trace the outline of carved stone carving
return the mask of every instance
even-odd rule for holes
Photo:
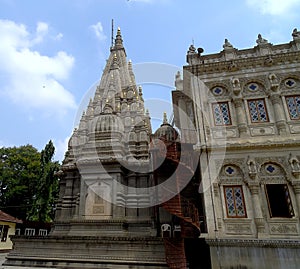
[[[272,91],[277,91],[279,87],[279,81],[277,77],[274,73],[270,73],[272,74],[269,74],[268,78],[270,83],[270,87]]]
[[[264,39],[261,34],[258,34],[258,38],[257,38],[256,42],[258,45],[267,44],[268,42],[268,40]]]
[[[267,57],[264,62],[266,66],[270,66],[273,65],[274,61],[272,57],[271,56],[267,56]]]
[[[255,218],[254,221],[256,225],[258,233],[264,233],[265,231],[265,220],[262,218]]]
[[[219,194],[219,184],[217,183],[213,183],[213,186],[214,194],[217,198]]]
[[[231,71],[236,71],[238,69],[238,65],[233,61],[231,61],[231,62],[228,66],[228,70]]]
[[[249,156],[248,155],[248,159],[247,163],[248,167],[248,172],[251,179],[255,179],[255,178],[257,174],[257,168],[255,160]]]
[[[232,78],[231,81],[233,91],[234,95],[239,95],[241,93],[241,89],[240,82],[238,78]]]
[[[300,174],[300,166],[298,158],[296,156],[292,156],[290,153],[289,163],[291,168],[292,174],[296,177],[298,177]]]
[[[229,39],[225,39],[223,46],[224,49],[229,48],[233,48],[232,44],[227,40]]]
[[[285,223],[282,223],[278,224],[270,224],[270,234],[283,234],[298,235],[298,230],[296,224]]]
[[[227,246],[240,247],[263,247],[268,246],[273,247],[300,248],[300,241],[298,240],[286,240],[262,239],[210,239],[206,239],[206,242],[211,246],[224,246],[229,247]]]
[[[298,29],[296,28],[295,27],[292,33],[292,36],[294,40],[299,40],[300,38],[300,31],[296,30]]]
[[[252,136],[256,136],[269,135],[273,135],[275,134],[275,130],[274,126],[270,125],[268,126],[254,127],[250,128],[250,132]]]
[[[227,223],[226,226],[226,233],[229,234],[235,234],[239,235],[246,234],[252,234],[251,226],[250,224],[236,223]]]

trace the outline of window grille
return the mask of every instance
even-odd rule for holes
[[[243,186],[224,186],[224,190],[226,205],[227,212],[227,216],[230,217],[235,218],[233,217],[241,218],[245,218],[246,216],[246,212],[244,198],[242,187]]]
[[[231,120],[229,108],[228,102],[223,102],[221,103],[213,103],[212,106],[214,118],[215,125],[231,125]]]
[[[266,105],[264,99],[258,99],[256,100],[248,100],[248,104],[251,121],[252,123],[267,122],[269,121]]]
[[[290,97],[286,97],[286,101],[289,113],[290,118],[291,120],[295,120],[300,119],[300,96],[288,96]]]

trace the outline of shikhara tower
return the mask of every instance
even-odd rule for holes
[[[131,61],[127,61],[120,30],[118,29],[117,35],[100,82],[96,89],[94,97],[90,102],[80,121],[78,129],[75,129],[69,143],[69,148],[62,169],[66,186],[61,185],[61,196],[57,211],[57,220],[65,222],[68,218],[80,220],[99,219],[114,220],[135,219],[149,221],[149,214],[143,209],[131,209],[125,210],[125,208],[143,208],[150,203],[148,196],[134,192],[129,194],[126,186],[146,188],[149,184],[149,147],[151,131],[151,126],[149,114],[145,112],[142,88],[137,86],[133,72]],[[76,180],[73,175],[69,177],[68,171],[71,167],[79,173]],[[68,193],[69,183],[76,192]],[[91,234],[95,234],[95,231],[90,230]]]

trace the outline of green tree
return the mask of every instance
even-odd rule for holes
[[[0,209],[14,216],[23,220],[28,220],[46,222],[51,222],[54,218],[55,201],[58,196],[58,178],[54,173],[59,170],[59,163],[52,160],[55,150],[54,146],[51,140],[40,153],[33,146],[29,145],[17,147],[0,148]]]
[[[25,145],[27,146],[0,148],[0,207],[6,212],[21,219],[26,219],[33,203],[33,198],[37,190],[37,183],[39,179],[40,163],[41,154],[31,145]]]
[[[58,196],[59,186],[58,182],[58,178],[55,174],[59,169],[59,163],[52,161],[54,155],[55,149],[51,139],[42,151],[41,150],[40,165],[39,180],[38,182],[36,195],[34,196],[34,200],[32,209],[30,213],[29,220],[45,222],[49,222],[53,220],[55,212],[55,200]]]

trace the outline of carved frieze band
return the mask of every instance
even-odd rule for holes
[[[250,224],[234,223],[227,223],[226,226],[226,233],[229,234],[241,235],[248,234],[252,234],[251,226]]]
[[[300,248],[300,241],[298,240],[275,240],[269,239],[271,240],[265,239],[267,240],[259,239],[205,239],[209,246],[214,246],[235,247],[254,247],[275,248]]]
[[[282,234],[287,235],[287,234],[292,235],[298,235],[298,233],[297,224],[285,223],[281,223],[277,224],[270,224],[270,234],[278,235]]]

